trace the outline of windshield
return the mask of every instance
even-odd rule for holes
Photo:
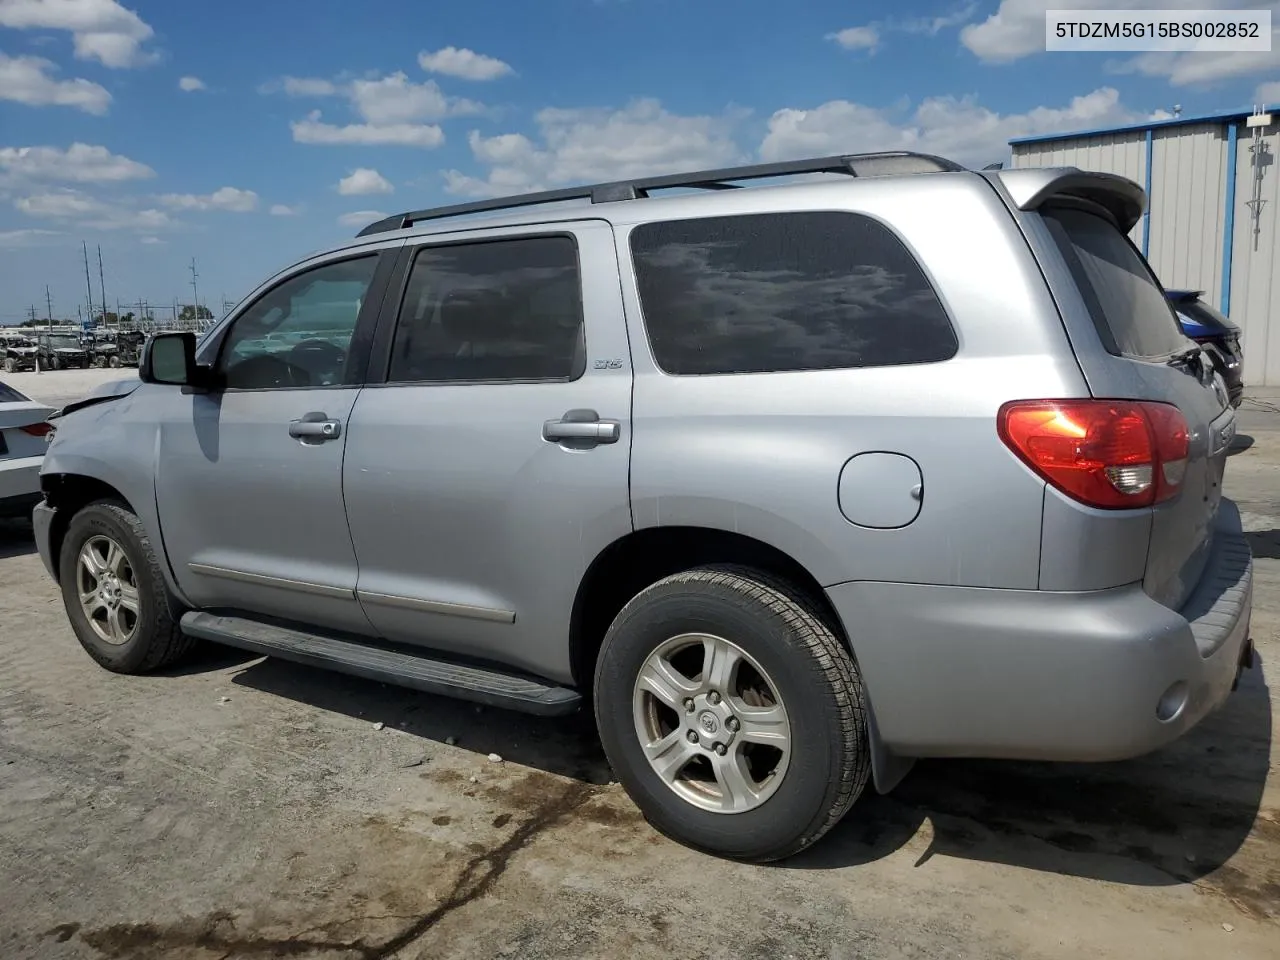
[[[60,349],[70,348],[79,349],[81,345],[77,339],[70,337],[51,337],[48,342],[52,347]]]

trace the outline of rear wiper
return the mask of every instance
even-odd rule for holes
[[[1193,361],[1199,366],[1202,362],[1202,348],[1198,345],[1194,345],[1181,351],[1175,353],[1168,358],[1167,364],[1171,366],[1183,366],[1190,365]]]

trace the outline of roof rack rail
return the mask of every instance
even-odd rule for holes
[[[682,188],[721,190],[737,188],[733,181],[762,179],[805,174],[830,173],[861,177],[934,172],[954,172],[966,170],[963,166],[940,157],[916,152],[899,151],[844,155],[706,170],[573,187],[483,200],[402,213],[379,220],[363,228],[356,236],[364,236],[406,228],[425,221],[567,201],[589,199],[592,203],[613,202],[645,198],[651,190]]]

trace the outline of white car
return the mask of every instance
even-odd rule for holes
[[[53,429],[48,419],[55,409],[34,401],[0,381],[0,517],[29,517],[34,506],[41,499],[39,474],[49,435]]]

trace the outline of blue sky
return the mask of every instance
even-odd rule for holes
[[[1081,3],[1008,0],[856,4],[815,1],[793,7],[762,0],[470,0],[464,3],[327,0],[0,0],[0,323],[18,323],[33,303],[42,317],[47,283],[57,316],[73,316],[86,299],[80,242],[89,243],[97,301],[96,246],[102,245],[108,301],[191,302],[189,262],[196,257],[200,300],[221,316],[221,299],[237,300],[276,268],[352,234],[377,215],[469,198],[653,172],[860,150],[915,148],[978,165],[1006,158],[1010,136],[1097,127],[1164,115],[1177,103],[1189,114],[1280,101],[1280,43],[1268,54],[1045,54],[1043,10]],[[1175,7],[1176,0],[1124,4],[1111,0],[1096,6]]]

